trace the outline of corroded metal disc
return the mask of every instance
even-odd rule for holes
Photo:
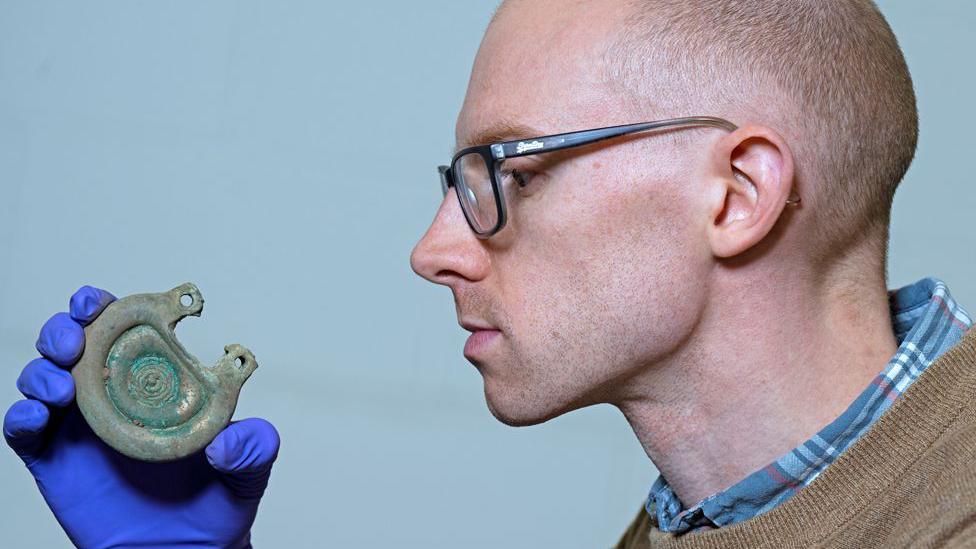
[[[205,301],[195,285],[187,283],[165,293],[132,295],[113,302],[85,329],[86,343],[83,355],[72,371],[76,386],[76,399],[80,410],[95,433],[108,444],[125,455],[144,461],[167,461],[177,459],[201,450],[228,424],[235,409],[241,387],[257,366],[253,353],[236,343],[225,347],[225,354],[213,367],[205,367],[180,344],[174,333],[175,325],[186,316],[200,316]]]

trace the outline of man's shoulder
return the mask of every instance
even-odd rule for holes
[[[958,505],[960,501],[958,496],[961,491],[969,490],[967,504],[972,507],[976,507],[976,452],[976,402],[972,402],[970,406],[963,410],[958,417],[917,460],[909,469],[905,479],[910,489],[914,489],[916,485],[925,487],[919,495],[927,494],[932,502],[948,500]]]
[[[954,420],[922,454],[913,456],[909,454],[904,459],[915,459],[901,476],[888,479],[887,485],[880,485],[874,498],[861,512],[850,518],[847,528],[838,530],[824,542],[828,547],[834,541],[857,539],[865,542],[873,540],[882,546],[895,547],[954,547],[976,545],[976,401]]]

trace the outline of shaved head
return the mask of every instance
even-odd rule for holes
[[[807,228],[813,260],[825,266],[854,249],[869,250],[876,268],[884,269],[892,196],[914,157],[918,132],[917,111],[911,77],[896,38],[872,0],[610,0],[621,22],[606,53],[606,84],[619,90],[622,102],[629,104],[636,121],[675,116],[708,115],[723,116],[738,124],[755,123],[773,127],[787,138],[796,156],[796,188],[815,221]],[[497,18],[524,0],[508,0],[501,5]],[[687,132],[672,135],[681,140]]]

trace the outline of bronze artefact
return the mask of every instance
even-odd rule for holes
[[[229,422],[235,409],[241,387],[258,365],[250,350],[236,344],[225,346],[225,355],[212,367],[206,367],[184,349],[174,334],[175,325],[186,316],[200,316],[205,301],[195,285],[187,283],[164,293],[132,295],[113,302],[85,329],[86,343],[83,355],[72,371],[76,386],[76,400],[81,411],[94,432],[109,445],[125,455],[144,461],[167,461],[184,457],[205,447]]]

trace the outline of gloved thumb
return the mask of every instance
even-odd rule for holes
[[[206,457],[212,467],[224,474],[225,484],[239,497],[246,499],[260,499],[266,488],[273,464],[278,454],[280,439],[277,431],[268,421],[258,418],[249,418],[231,424],[215,437],[205,450]]]

